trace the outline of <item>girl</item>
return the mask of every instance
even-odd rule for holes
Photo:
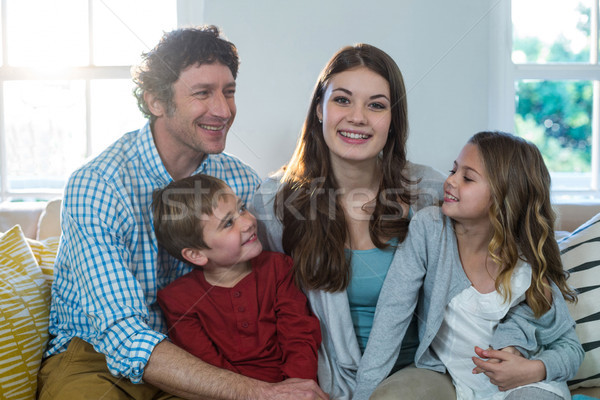
[[[567,286],[553,229],[555,217],[550,202],[550,177],[538,148],[523,139],[501,132],[482,132],[473,136],[461,151],[444,185],[444,202],[441,209],[433,207],[419,212],[411,221],[408,237],[398,250],[383,286],[370,339],[359,368],[356,399],[365,399],[390,370],[419,295],[418,310],[420,344],[415,359],[417,366],[439,371],[448,370],[455,385],[458,399],[571,399],[565,380],[574,376],[584,356],[564,299],[575,301],[575,295]],[[516,367],[530,365],[529,371],[536,370],[535,364],[544,366],[545,374],[536,379],[523,372],[523,380],[505,385],[490,371],[483,377],[473,363],[473,344],[482,347],[505,348],[507,354],[496,360]],[[527,358],[526,363],[513,353],[517,349]],[[525,386],[519,385],[544,380]]]

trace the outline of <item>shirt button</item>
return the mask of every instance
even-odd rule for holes
[[[242,294],[238,291],[237,291],[233,293],[233,296],[237,298],[239,298],[241,295]]]
[[[238,310],[239,312],[243,312],[245,311],[245,307],[244,306],[240,306],[239,308],[238,306]]]
[[[242,328],[248,328],[249,325],[248,322],[244,322],[241,324]]]

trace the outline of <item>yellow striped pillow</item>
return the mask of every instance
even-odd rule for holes
[[[36,394],[37,374],[48,337],[48,321],[50,298],[50,289],[23,234],[21,228],[17,225],[0,236],[0,392],[5,399],[34,399]]]
[[[26,239],[29,245],[45,279],[48,285],[51,287],[53,279],[53,269],[59,243],[59,237],[51,237],[41,240],[35,240],[27,238]]]

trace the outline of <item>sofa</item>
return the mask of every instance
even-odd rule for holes
[[[0,204],[0,349],[0,399],[34,399],[37,385],[36,376],[48,337],[47,329],[53,264],[60,236],[60,198],[48,202]],[[585,351],[585,357],[577,375],[569,383],[573,395],[580,394],[600,398],[600,204],[560,204],[555,206],[558,216],[556,229],[562,256],[564,268],[570,272],[569,284],[579,292],[579,302],[569,306],[571,313],[577,324],[576,329]]]

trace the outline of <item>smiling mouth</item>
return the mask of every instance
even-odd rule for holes
[[[444,199],[454,200],[452,201],[456,201],[460,200],[456,197],[446,192],[444,197],[446,198]]]
[[[351,139],[368,139],[370,136],[371,135],[356,133],[344,131],[339,131],[339,134],[344,137]]]
[[[254,234],[253,234],[249,237],[247,241],[246,241],[242,244],[245,245],[249,243],[254,242],[257,238],[257,236],[255,232]]]
[[[199,127],[206,130],[213,131],[220,131],[224,129],[225,127],[225,125],[218,126],[206,125],[202,124],[198,124]]]

